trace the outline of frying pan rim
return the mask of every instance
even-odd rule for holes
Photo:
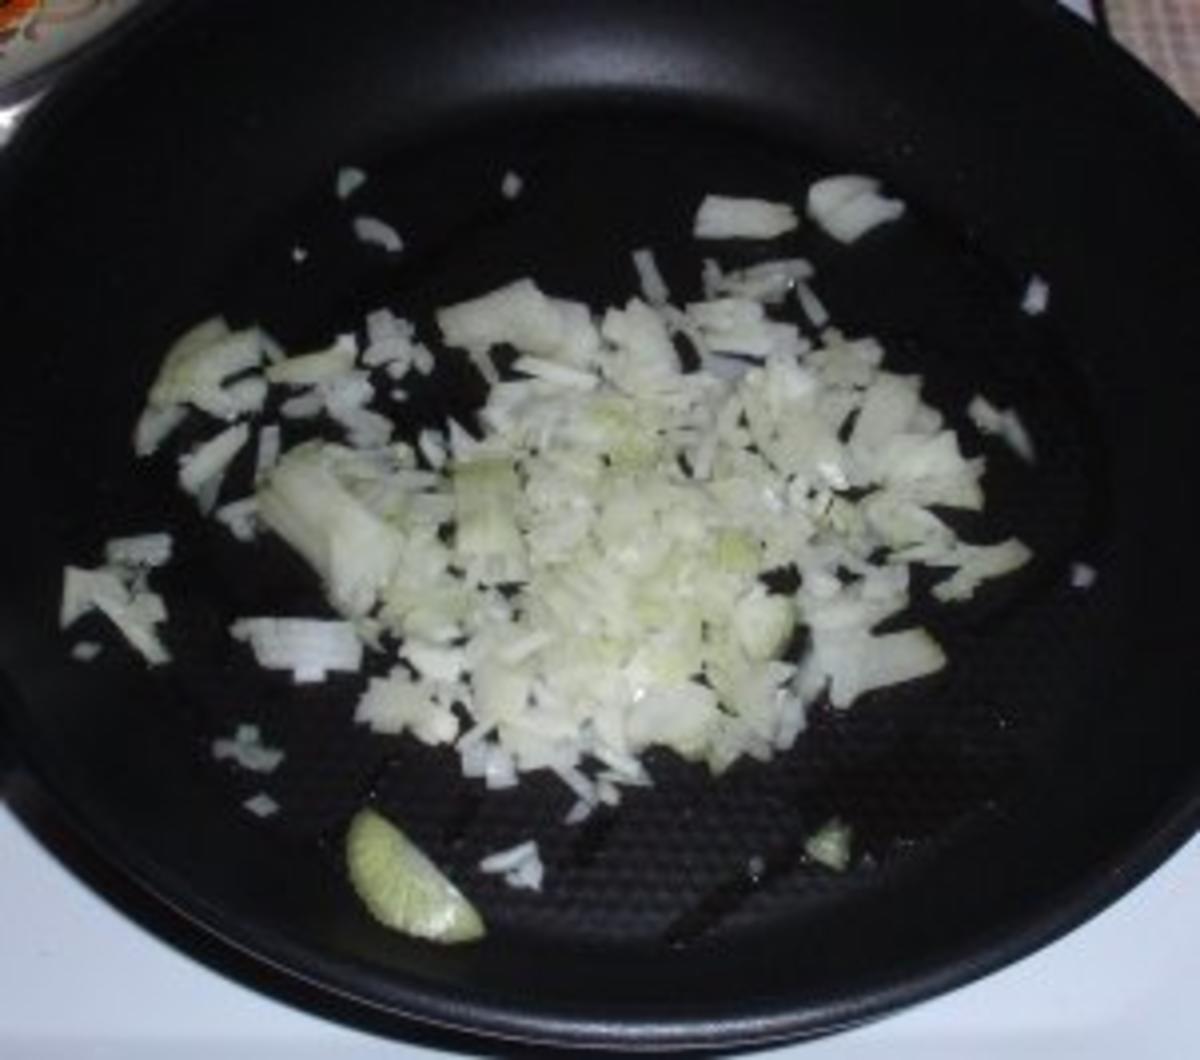
[[[22,741],[20,724],[13,724],[3,732],[16,738],[18,760],[76,834],[92,851],[144,893],[211,938],[290,979],[315,988],[357,1008],[442,1029],[526,1045],[658,1053],[722,1047],[758,1047],[820,1037],[865,1024],[969,984],[1037,952],[1097,916],[1145,880],[1200,831],[1200,791],[1182,793],[1136,847],[1110,855],[1079,882],[1042,901],[1037,908],[994,927],[987,938],[962,941],[953,953],[929,961],[926,969],[897,976],[882,975],[877,982],[835,1002],[804,1008],[791,1003],[752,1007],[743,997],[732,1006],[742,1011],[694,1020],[683,1014],[663,1019],[632,1012],[606,1018],[564,1009],[523,1009],[467,992],[420,987],[392,973],[388,997],[365,995],[362,985],[382,986],[380,970],[351,961],[325,959],[274,931],[237,919],[206,900],[154,859],[78,809]],[[338,984],[353,981],[355,989]]]
[[[876,983],[821,1007],[736,1000],[730,1013],[697,1020],[683,1014],[667,1017],[631,1013],[607,1018],[559,1008],[521,1008],[442,987],[432,989],[394,976],[386,992],[378,970],[312,953],[262,925],[243,922],[205,899],[169,869],[71,797],[36,752],[37,741],[24,732],[30,713],[22,702],[0,694],[0,714],[9,716],[3,734],[12,738],[14,753],[80,838],[119,873],[204,934],[293,980],[304,982],[360,1008],[394,1018],[519,1043],[652,1052],[738,1046],[760,1046],[823,1035],[858,1025],[977,980],[1034,952],[1085,923],[1134,888],[1180,849],[1200,827],[1200,784],[1177,795],[1141,839],[1092,866],[1090,873],[980,938],[960,943],[951,953],[930,958],[921,971],[906,970],[902,977],[881,975]],[[1177,148],[1200,158],[1200,126],[1185,104],[1129,53],[1064,12],[1026,7],[1024,17],[1042,19],[1046,32],[1057,32],[1085,47],[1149,107],[1156,107],[1166,132],[1175,134]],[[96,56],[140,40],[143,27],[168,20],[137,19],[117,28],[103,47],[91,48],[64,80],[66,88],[41,101],[25,119],[5,153],[11,158],[36,147],[41,125],[52,122],[59,108],[85,91],[90,78],[105,76]],[[154,9],[174,13],[193,5],[156,3]]]

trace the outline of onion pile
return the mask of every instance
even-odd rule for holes
[[[814,268],[801,258],[775,258],[733,272],[705,260],[699,301],[675,303],[649,247],[632,256],[641,295],[604,309],[553,296],[529,276],[438,311],[439,342],[419,341],[416,326],[384,308],[322,350],[288,357],[264,331],[207,320],[169,350],[134,436],[139,456],[156,452],[192,409],[226,422],[223,429],[180,460],[179,483],[241,541],[268,531],[305,560],[322,582],[334,617],[246,617],[229,630],[262,664],[306,683],[372,666],[353,718],[380,733],[454,748],[462,772],[493,789],[512,787],[530,771],[551,771],[574,793],[570,824],[621,798],[622,787],[652,784],[642,754],[660,746],[721,773],[743,758],[765,760],[793,746],[814,703],[846,708],[868,693],[932,675],[947,665],[946,653],[924,628],[905,622],[915,567],[934,570],[933,597],[950,604],[1026,564],[1032,553],[1020,541],[964,542],[938,512],[984,510],[984,457],[967,457],[945,416],[922,398],[922,378],[888,371],[881,342],[839,332],[813,287]],[[405,377],[434,371],[437,359],[464,355],[489,387],[475,421],[404,435]],[[141,585],[104,571],[70,573],[65,621],[99,606],[151,661],[166,661],[151,627],[165,615]],[[821,181],[808,196],[807,213],[846,243],[904,213],[866,177]],[[801,223],[791,205],[710,195],[698,210],[694,233],[701,239],[774,238]],[[979,398],[970,416],[1032,462],[1034,445],[1018,419]],[[536,848],[524,845],[484,866],[521,886],[541,886]],[[220,504],[225,478],[259,423],[252,493]],[[260,769],[276,760],[248,730],[218,752]],[[279,423],[261,423],[269,401],[292,426],[311,421],[310,437],[282,451]],[[144,552],[115,559],[129,571],[167,558]],[[398,239],[360,223],[360,235],[399,252]],[[338,192],[348,198],[363,182],[359,171],[342,171]]]

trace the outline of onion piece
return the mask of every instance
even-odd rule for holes
[[[171,561],[173,550],[173,537],[167,533],[151,533],[109,540],[105,545],[105,555],[106,563],[113,566],[151,569],[164,566]]]
[[[706,299],[711,301],[721,297],[748,299],[766,304],[777,305],[783,302],[789,292],[797,288],[800,283],[811,280],[815,275],[814,267],[806,259],[793,258],[766,261],[737,271],[722,272],[715,262],[708,262],[703,281]]]
[[[354,720],[381,734],[396,735],[409,730],[423,743],[433,746],[454,742],[458,735],[459,722],[451,708],[438,700],[435,686],[426,681],[414,681],[403,668],[397,667],[385,678],[373,678],[356,706]]]
[[[149,407],[160,410],[173,406],[189,404],[218,418],[230,419],[261,408],[263,394],[258,388],[231,390],[228,384],[236,376],[260,367],[263,356],[262,337],[256,328],[232,333],[223,319],[213,318],[193,327],[175,342],[165,356],[156,379],[149,392]]]
[[[870,177],[848,175],[828,178],[817,182],[809,190],[807,201],[807,213],[823,230],[840,242],[848,244],[855,242],[874,228],[898,220],[907,211],[903,202],[880,195],[880,182]]]
[[[339,335],[333,344],[327,348],[316,352],[291,357],[267,368],[267,379],[274,384],[285,384],[291,386],[312,386],[327,380],[344,375],[352,370],[358,353],[357,343],[353,335]]]
[[[243,542],[251,542],[257,538],[258,530],[258,502],[256,497],[251,496],[222,506],[215,511],[215,518],[227,528],[234,538]]]
[[[84,663],[90,663],[99,657],[103,651],[103,647],[100,643],[92,641],[80,641],[73,645],[71,651],[71,657],[77,661]]]
[[[701,203],[695,219],[693,233],[696,238],[710,240],[747,239],[767,240],[776,238],[797,228],[799,221],[792,205],[753,198],[738,198],[709,194]]]
[[[134,433],[134,450],[137,457],[147,457],[156,452],[167,438],[182,424],[187,414],[187,408],[181,405],[166,405],[161,407],[147,406],[137,421]]]
[[[88,570],[68,566],[64,573],[64,583],[59,626],[66,629],[90,610],[98,610],[115,625],[130,645],[153,667],[170,662],[170,655],[159,638],[156,627],[166,619],[166,610],[161,597],[151,592],[133,590],[125,577],[111,569]]]
[[[646,246],[633,251],[632,260],[639,279],[639,284],[644,300],[652,306],[666,305],[670,300],[670,291],[662,275],[653,251]]]
[[[203,511],[211,511],[222,479],[228,467],[249,439],[249,427],[244,424],[238,424],[203,443],[186,456],[180,458],[178,478],[181,488],[198,499]]]
[[[525,354],[583,367],[594,359],[600,339],[585,306],[548,297],[527,277],[468,301],[440,309],[435,316],[446,346],[472,351],[486,351],[500,345],[509,345]]]
[[[524,187],[524,182],[521,176],[515,172],[507,171],[501,181],[501,193],[503,197],[509,200],[514,200],[520,196]]]
[[[337,477],[327,449],[311,443],[289,451],[257,492],[260,520],[299,552],[323,579],[335,605],[346,614],[360,616],[369,613],[397,564],[404,544],[402,537],[359,500]]]
[[[1036,450],[1030,435],[1018,414],[1012,410],[999,410],[981,395],[975,395],[968,407],[968,416],[976,427],[984,434],[1001,438],[1021,459],[1031,464],[1036,463]]]
[[[853,829],[839,818],[832,818],[806,839],[804,846],[805,855],[811,860],[834,872],[843,873],[850,866]]]
[[[1021,309],[1026,315],[1035,317],[1043,315],[1048,311],[1050,302],[1050,286],[1042,277],[1035,275],[1030,278],[1022,298]]]
[[[1073,588],[1081,590],[1087,590],[1093,587],[1098,579],[1098,573],[1095,568],[1088,564],[1077,562],[1071,565],[1070,576],[1070,583]]]
[[[330,672],[357,673],[362,667],[363,645],[353,625],[347,622],[288,618],[244,618],[236,621],[230,627],[231,637],[251,647],[258,665],[266,669],[291,671],[296,684],[322,683]]]
[[[377,217],[361,215],[353,219],[352,226],[355,237],[362,243],[378,247],[389,254],[400,254],[404,248],[403,239],[395,228]]]
[[[502,876],[506,884],[515,889],[541,890],[544,877],[544,869],[536,841],[529,840],[521,843],[511,848],[491,854],[482,859],[478,866],[483,873]]]
[[[247,799],[243,803],[243,807],[254,816],[260,819],[265,819],[277,815],[280,810],[279,803],[268,794],[260,792]]]
[[[346,166],[339,169],[336,178],[335,189],[338,198],[344,201],[349,198],[364,186],[368,180],[368,176],[362,169],[351,166]]]
[[[284,762],[285,754],[281,749],[268,747],[263,743],[260,729],[254,725],[239,725],[232,738],[218,738],[213,741],[211,747],[213,757],[218,761],[231,760],[244,770],[260,773],[272,773]]]

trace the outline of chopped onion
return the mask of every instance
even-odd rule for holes
[[[403,251],[404,245],[403,240],[395,228],[378,218],[364,215],[353,218],[352,226],[355,236],[360,242],[380,248],[390,254],[397,254]]]
[[[810,653],[804,664],[805,679],[816,682],[822,688],[827,680],[830,701],[835,707],[847,708],[862,696],[878,689],[909,682],[938,672],[946,666],[947,659],[941,648],[924,630],[914,629],[885,634],[872,634],[857,623],[842,629],[814,629]]]
[[[252,496],[238,501],[231,502],[217,509],[214,514],[217,520],[222,523],[237,540],[247,542],[255,540],[258,532],[258,500]]]
[[[329,672],[357,673],[362,667],[363,645],[353,625],[347,622],[306,619],[268,618],[246,618],[235,621],[230,629],[233,639],[249,644],[259,665],[265,669],[290,670],[297,684],[323,682]]]
[[[312,386],[327,380],[344,375],[352,370],[358,353],[357,343],[353,335],[340,335],[331,347],[317,352],[291,357],[267,368],[267,378],[271,383],[295,386]]]
[[[510,345],[522,353],[575,365],[586,365],[593,359],[600,340],[586,307],[546,296],[531,279],[522,279],[474,299],[441,309],[437,313],[437,320],[445,345],[470,351],[489,350],[500,345]]]
[[[842,243],[853,243],[878,226],[896,221],[905,214],[905,205],[898,200],[886,198],[880,194],[880,183],[872,178],[854,175],[827,178],[816,183],[808,190],[807,213],[826,232]]]
[[[501,192],[504,198],[514,200],[520,196],[523,190],[524,182],[520,175],[512,171],[507,171],[504,176],[501,183]]]
[[[517,359],[513,366],[515,371],[534,377],[555,385],[569,388],[587,390],[593,389],[599,384],[599,378],[593,374],[548,360],[531,356],[524,356]]]
[[[516,889],[541,890],[544,877],[544,869],[536,841],[527,841],[511,848],[490,855],[482,859],[479,865],[481,872],[502,876],[506,884]]]
[[[802,282],[810,280],[816,275],[813,267],[807,260],[795,258],[766,261],[744,269],[724,273],[714,261],[707,262],[704,278],[705,297],[710,301],[723,297],[746,299],[776,306],[783,302],[789,292]]]
[[[1035,275],[1029,281],[1022,299],[1022,311],[1028,316],[1040,316],[1045,314],[1049,308],[1050,296],[1050,285],[1042,278]]]
[[[602,310],[547,294],[529,277],[436,311],[444,346],[463,351],[488,385],[477,420],[424,427],[409,444],[393,442],[394,418],[379,410],[372,368],[394,381],[434,371],[435,357],[410,322],[383,308],[367,314],[361,368],[353,335],[318,353],[271,361],[264,379],[298,389],[280,407],[289,419],[325,415],[344,430],[345,442],[310,441],[281,454],[277,425],[259,434],[255,495],[222,507],[217,517],[243,539],[265,526],[309,563],[343,620],[243,618],[230,629],[266,668],[289,671],[298,683],[362,669],[364,644],[392,658],[392,671],[366,682],[354,719],[377,734],[454,747],[463,774],[494,790],[513,787],[526,772],[547,771],[572,792],[571,824],[621,800],[625,787],[651,784],[641,756],[659,745],[720,774],[745,757],[763,761],[794,745],[818,699],[844,709],[872,692],[928,677],[947,666],[946,654],[926,630],[902,622],[914,592],[927,592],[915,569],[935,570],[934,600],[959,601],[1030,561],[1031,551],[1017,539],[977,543],[961,539],[937,509],[984,510],[984,458],[968,458],[943,415],[924,401],[921,378],[885,371],[882,345],[832,329],[806,260],[782,257],[729,271],[705,262],[702,301],[674,306],[650,249],[633,255],[642,296]],[[809,210],[837,237],[849,240],[904,211],[868,178],[839,178],[811,188]],[[701,238],[772,238],[798,225],[788,204],[709,197],[696,218]],[[248,429],[234,426],[185,460],[183,471],[200,497],[211,499]],[[225,372],[224,362],[208,381],[233,408],[261,403],[264,377]],[[488,869],[537,888],[542,865],[524,849],[488,858]],[[971,417],[1017,436],[1005,414],[975,402]],[[230,336],[213,328],[183,343],[183,358]],[[800,588],[777,592],[770,574],[797,571]],[[78,585],[64,615],[94,605]],[[685,367],[676,338],[685,337],[700,361]],[[801,311],[821,339],[808,340],[795,322]],[[808,646],[797,663],[785,657],[797,641]]]
[[[412,366],[414,346],[415,327],[408,321],[395,316],[389,309],[381,308],[368,314],[366,320],[368,343],[362,357],[363,364],[369,367],[384,366],[392,378],[398,380],[402,379]]]
[[[736,198],[709,194],[703,201],[697,213],[693,230],[696,238],[713,240],[744,239],[770,240],[797,228],[799,222],[792,205],[753,198]]]
[[[266,746],[262,741],[261,733],[258,727],[253,725],[239,725],[232,738],[218,738],[212,742],[212,755],[217,761],[231,760],[244,770],[260,773],[272,773],[284,762],[285,754],[282,750]]]
[[[73,645],[71,651],[72,658],[79,662],[88,663],[92,662],[102,654],[103,650],[103,646],[97,642],[91,641],[81,641]]]
[[[968,408],[968,416],[974,424],[982,433],[999,437],[1022,459],[1031,464],[1036,462],[1036,451],[1031,438],[1020,417],[1012,410],[999,410],[982,396],[978,394],[971,402]]]
[[[260,366],[263,356],[261,333],[254,328],[232,333],[222,318],[213,318],[195,326],[178,339],[168,351],[149,394],[149,407],[158,410],[189,404],[218,418],[229,419],[261,409],[265,391],[258,387],[236,389],[228,385],[233,378]],[[143,426],[142,430],[153,442],[167,420],[159,419]]]
[[[279,813],[280,807],[277,801],[266,793],[258,793],[244,801],[243,806],[247,811],[257,818],[264,819],[274,816]]]
[[[187,408],[181,405],[167,405],[160,408],[149,406],[143,411],[136,424],[134,435],[134,451],[139,458],[151,455],[159,449],[164,441],[181,425],[187,414]]]
[[[688,305],[686,312],[701,332],[708,347],[721,353],[741,355],[761,359],[774,355],[795,356],[805,351],[805,346],[795,325],[777,322],[768,318],[761,303],[740,298],[725,298]]]
[[[134,588],[136,575],[119,569],[86,570],[67,566],[64,575],[64,584],[59,626],[65,629],[91,610],[98,610],[113,623],[132,647],[153,667],[170,662],[170,656],[159,638],[156,627],[166,619],[166,610],[161,597],[154,593]]]
[[[853,831],[849,825],[837,818],[833,818],[823,825],[805,841],[804,848],[805,854],[813,861],[835,872],[842,873],[849,867],[851,859],[851,846]]]
[[[668,303],[670,299],[670,291],[663,277],[654,254],[650,248],[641,248],[633,251],[632,258],[638,277],[643,298],[651,305],[658,306]]]
[[[336,179],[336,193],[338,198],[344,201],[349,198],[365,185],[368,179],[367,175],[363,170],[356,167],[347,166],[339,169]]]
[[[255,466],[255,481],[259,482],[275,467],[278,462],[281,451],[281,429],[278,425],[270,424],[259,429]]]
[[[995,545],[985,546],[958,544],[946,558],[934,560],[934,565],[955,565],[958,569],[951,577],[935,586],[933,592],[934,596],[943,601],[958,601],[969,599],[984,581],[1003,577],[1024,567],[1032,558],[1032,552],[1021,542],[1014,538]]]
[[[397,667],[385,678],[373,678],[358,703],[355,713],[355,721],[380,734],[395,735],[409,731],[424,743],[431,745],[452,743],[458,736],[459,722],[449,704],[445,703],[434,684],[424,680],[414,681],[403,668]]]
[[[216,492],[228,467],[249,439],[249,427],[244,424],[238,424],[203,443],[189,454],[180,459],[179,480],[181,487],[200,501],[202,510],[209,511],[214,505]]]
[[[159,568],[170,562],[173,550],[173,539],[169,533],[153,533],[129,537],[112,539],[105,544],[105,559],[108,564],[133,568]]]
[[[349,615],[364,615],[370,611],[398,562],[404,542],[398,532],[367,507],[339,479],[327,452],[318,446],[308,445],[289,451],[258,492],[260,520],[295,549],[320,573],[336,606]]]
[[[1085,563],[1077,562],[1071,565],[1070,580],[1072,587],[1081,590],[1087,590],[1094,586],[1098,578],[1098,574],[1095,568]]]
[[[824,304],[810,285],[804,282],[799,282],[796,286],[796,292],[803,311],[812,326],[818,329],[822,329],[828,326],[831,320],[830,314]]]
[[[427,429],[420,432],[418,439],[418,446],[422,455],[426,460],[429,466],[435,470],[440,470],[445,466],[447,459],[446,443],[439,432]]]

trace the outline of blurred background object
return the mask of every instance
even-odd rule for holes
[[[18,91],[33,78],[95,37],[135,8],[139,0],[0,0],[0,94]]]
[[[1174,88],[1176,92],[1195,109],[1200,109],[1200,0],[1107,0],[1107,14],[1113,34]]]

